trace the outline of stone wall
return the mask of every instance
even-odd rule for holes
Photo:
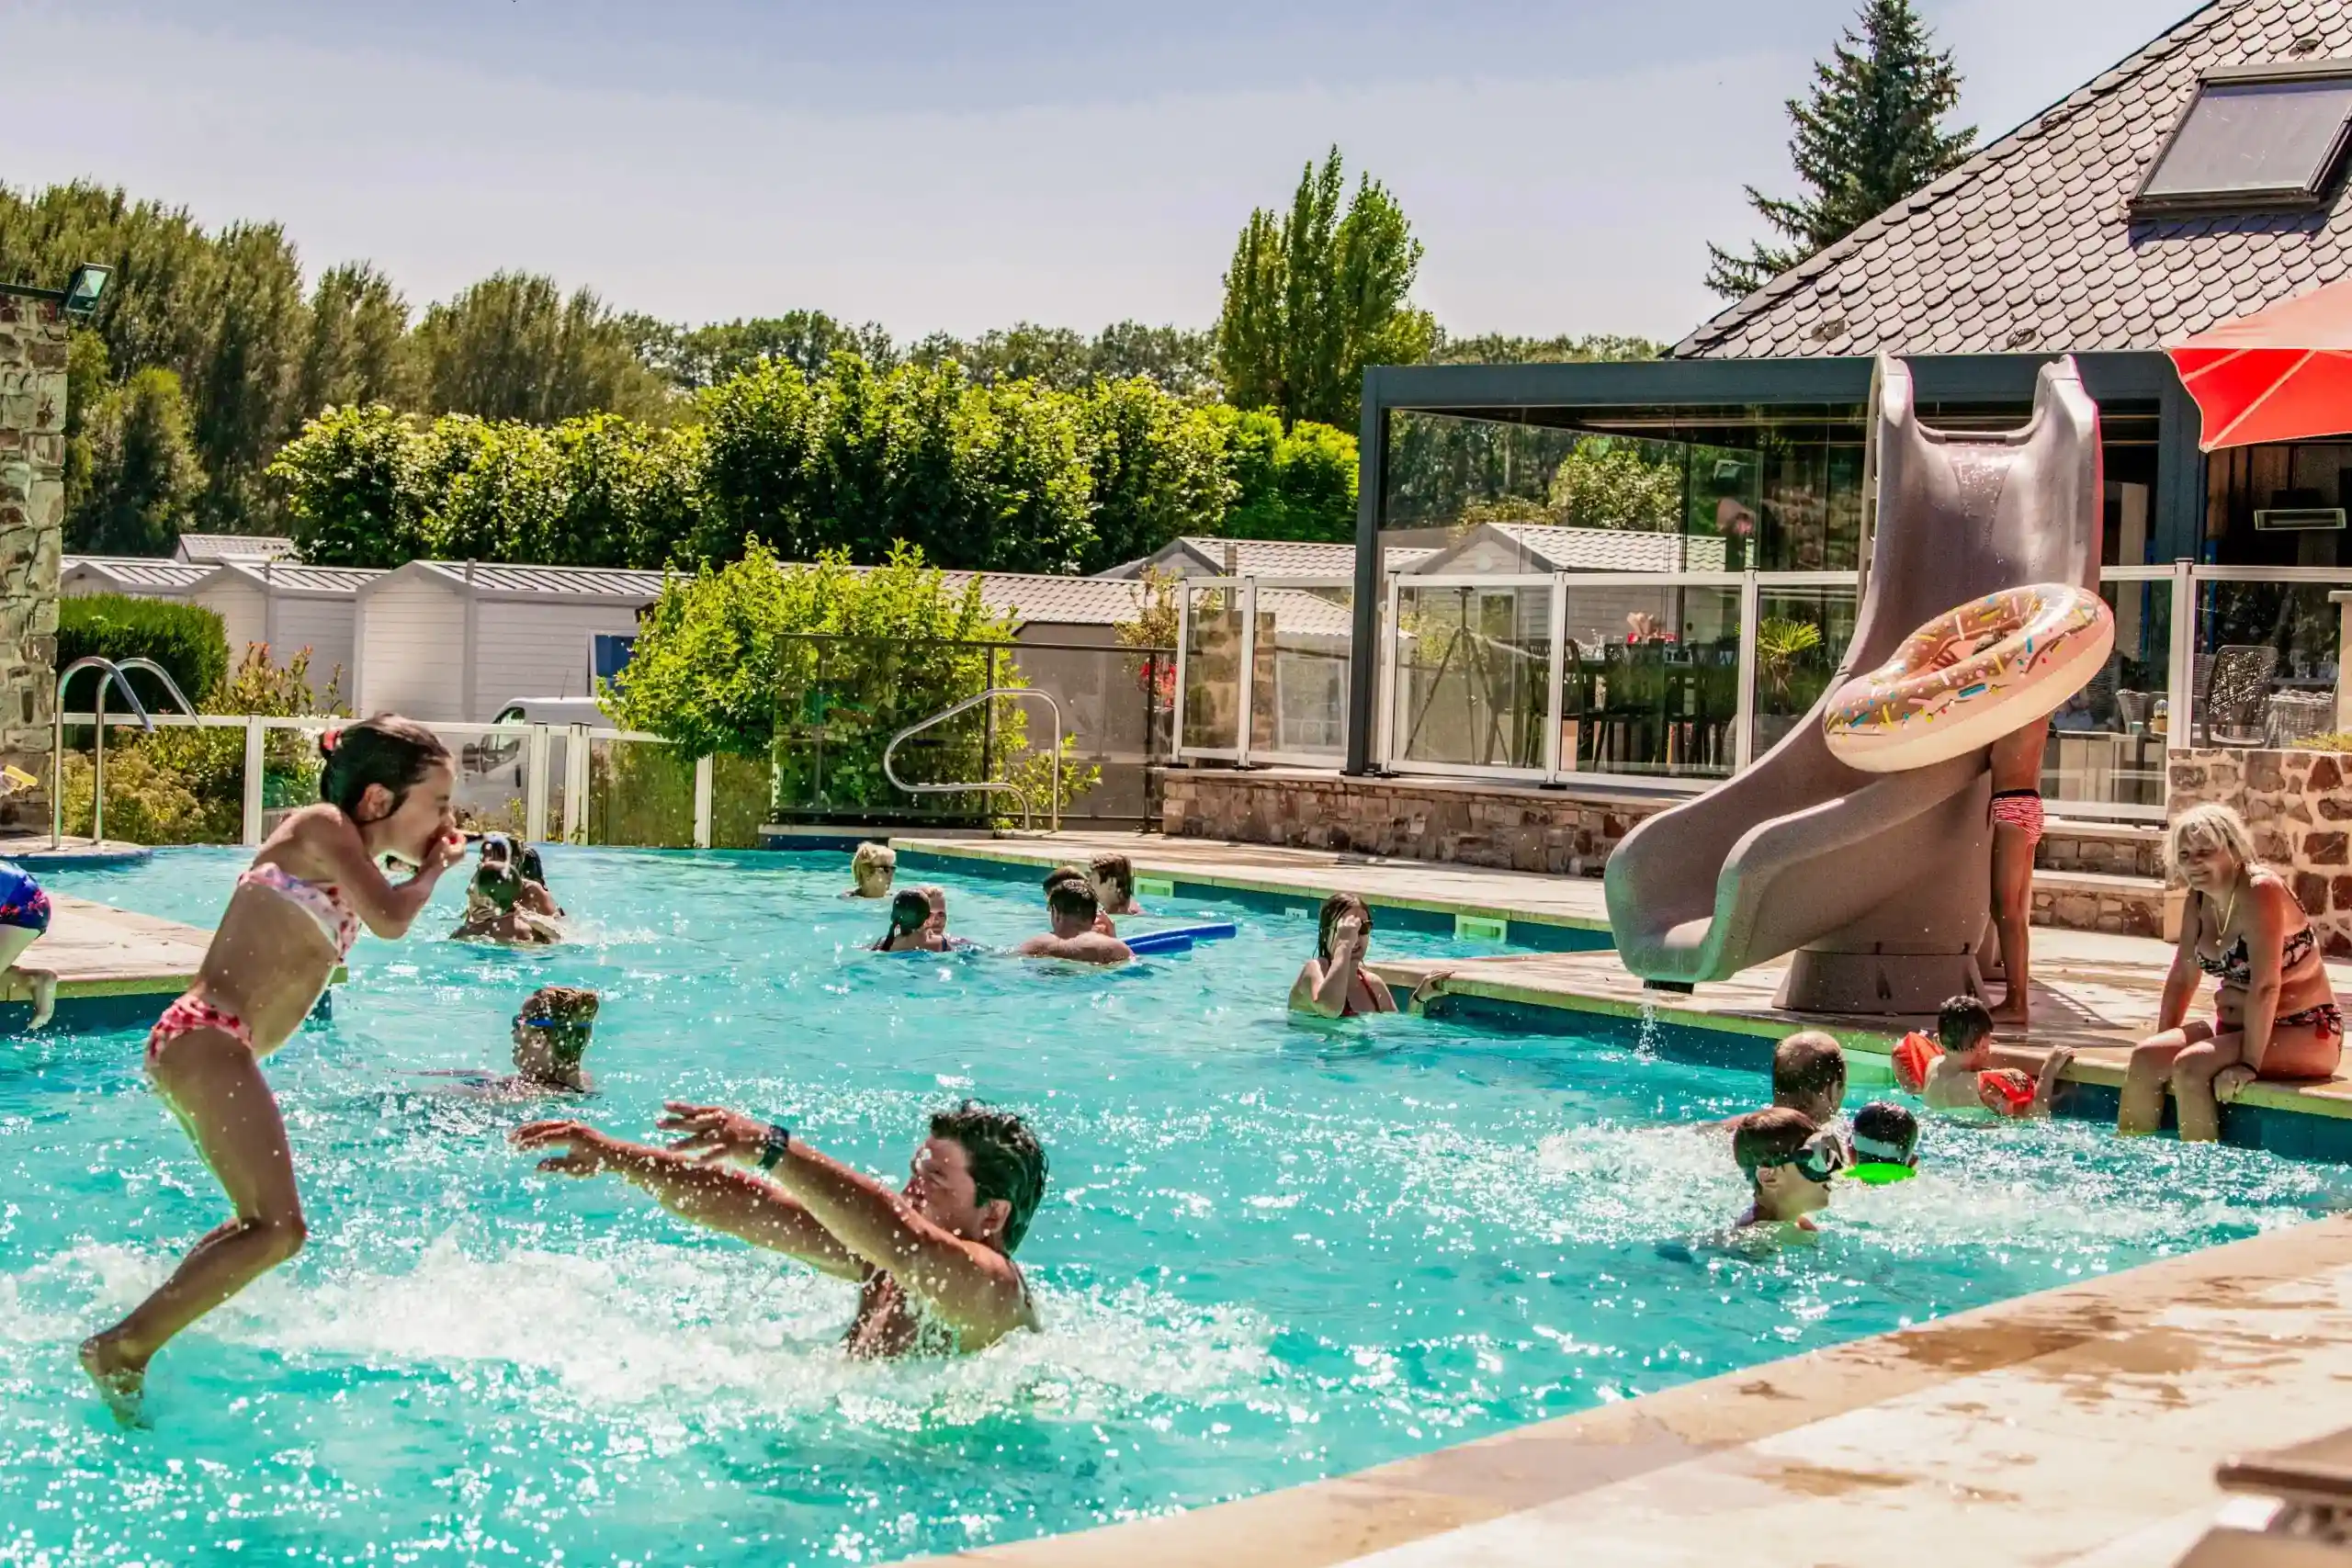
[[[2037,849],[2036,865],[2039,870],[2162,880],[2161,829],[2146,827],[2072,822],[2053,818]]]
[[[2191,805],[2215,801],[2236,808],[2252,830],[2256,853],[2289,882],[2321,936],[2324,951],[2333,957],[2352,957],[2352,791],[2346,784],[2352,756],[2293,750],[2199,750],[2174,753],[2169,765],[2167,815],[2176,816]]]
[[[1637,821],[1663,807],[1666,802],[1585,798],[1567,793],[1446,781],[1357,779],[1287,771],[1247,772],[1170,769],[1165,775],[1161,829],[1168,834],[1462,863],[1493,868],[1598,876],[1611,852]]]
[[[0,294],[0,760],[35,774],[43,785],[0,800],[0,826],[45,824],[48,814],[46,784],[51,752],[59,571],[61,564],[68,327],[55,303]]]

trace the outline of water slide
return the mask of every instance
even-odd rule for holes
[[[1989,922],[1989,784],[1984,750],[1905,773],[1861,773],[1831,755],[1823,730],[1826,694],[1791,733],[1742,775],[1640,823],[1608,860],[1603,882],[1617,949],[1627,968],[1651,985],[1683,989],[1792,954],[1776,1005],[1802,1011],[1878,1014],[1931,1012],[1948,996],[1982,988],[1976,955]],[[2098,412],[2069,357],[2042,367],[2029,423],[2000,434],[1951,434],[1925,427],[1915,414],[1910,371],[1900,360],[1881,357],[1873,378],[1864,482],[1867,560],[1854,635],[1829,688],[1886,661],[1913,629],[1973,597],[2027,583],[2075,583],[2098,592],[2102,499]]]

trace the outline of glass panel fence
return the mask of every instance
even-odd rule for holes
[[[763,846],[760,829],[772,820],[772,770],[768,760],[720,753],[712,758],[712,818],[711,847],[720,849],[754,849]]]
[[[2053,714],[2040,786],[2052,802],[2078,807],[2163,807],[2166,786],[2165,750],[2172,709],[2169,687],[2172,582],[2166,578],[2104,581],[2100,592],[2115,615],[2115,652],[2088,685]]]
[[[1858,598],[1852,585],[1773,585],[1758,582],[1751,757],[1759,758],[1786,738],[1826,694],[1853,637]]]
[[[592,845],[683,848],[695,845],[696,760],[666,742],[594,737],[588,739],[590,774],[584,841]]]
[[[1546,739],[1551,650],[1551,587],[1547,584],[1476,585],[1398,583],[1393,732],[1396,761],[1442,768],[1538,772],[1549,765]]]
[[[2286,747],[2344,729],[2342,694],[2342,622],[2346,605],[2332,596],[2352,592],[2352,573],[2293,581],[2215,580],[2199,572],[2191,654],[2192,694],[2189,744],[2199,747]]]
[[[1182,721],[1182,744],[1187,751],[1231,758],[1238,756],[1243,616],[1238,585],[1203,586],[1188,582],[1181,590],[1185,599]]]
[[[1738,586],[1628,582],[1574,582],[1566,587],[1559,766],[1563,772],[1701,778],[1727,777],[1734,768],[1740,635]]]
[[[1353,592],[1348,587],[1259,584],[1255,596],[1256,631],[1251,687],[1251,760],[1310,766],[1336,766],[1344,756],[1351,647]]]

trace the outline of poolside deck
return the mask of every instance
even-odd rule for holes
[[[2352,1380],[2352,1219],[2335,1217],[1519,1429],[1349,1475],[1183,1514],[960,1554],[956,1560],[1012,1568],[1551,1568],[1562,1562],[1763,1568],[1871,1568],[1890,1561],[1963,1568],[2032,1562],[2051,1568],[2170,1568],[2214,1519],[2222,1501],[2212,1472],[2226,1458],[2314,1438],[2345,1426],[2344,1383]]]
[[[1318,897],[1339,888],[1357,892],[1377,906],[1488,916],[1595,932],[1608,930],[1601,882],[1247,844],[1114,833],[1067,833],[1048,838],[982,841],[898,840],[899,849],[944,858],[1045,866],[1109,850],[1128,855],[1139,876],[1158,876],[1204,889]],[[1771,1006],[1786,964],[1764,964],[1688,995],[1648,991],[1607,951],[1533,953],[1447,964],[1376,960],[1372,967],[1393,986],[1408,991],[1435,974],[1437,998],[1612,1017],[1645,1017],[1686,1028],[1777,1037],[1799,1027],[1827,1028],[1852,1051],[1883,1057],[1918,1019],[1794,1014]],[[2078,1052],[2068,1079],[2110,1091],[2120,1083],[2130,1045],[2153,1031],[2173,947],[2150,939],[2036,927],[2032,1027],[2012,1040],[2034,1046],[2065,1045]],[[2244,1106],[2352,1120],[2352,1064],[2329,1081],[2306,1085],[2256,1084],[2240,1097]],[[2352,998],[2352,964],[2329,964],[2339,996]]]
[[[58,976],[59,1021],[80,1027],[103,1028],[160,1011],[164,1002],[187,988],[198,971],[212,933],[190,926],[51,891],[51,927],[26,953],[23,963],[54,971]],[[13,979],[0,979],[0,1018],[21,1021],[29,1008],[29,987]]]

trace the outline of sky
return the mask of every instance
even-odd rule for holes
[[[1853,15],[1858,0],[1291,0],[1078,5],[1074,0],[416,0],[365,6],[298,0],[4,0],[11,62],[0,125],[0,180],[20,189],[83,176],[188,208],[202,222],[280,221],[311,268],[371,259],[420,307],[499,268],[548,272],[620,308],[692,322],[812,308],[912,338],[936,329],[967,335],[1023,320],[1090,331],[1121,319],[1209,325],[1238,230],[1253,207],[1285,203],[1304,164],[1332,144],[1394,191],[1427,249],[1414,294],[1453,333],[1681,334],[1716,308],[1702,283],[1707,244],[1763,237],[1742,186],[1792,194],[1784,106]],[[1920,0],[1967,80],[1958,120],[1997,136],[2183,18],[2191,0]]]

